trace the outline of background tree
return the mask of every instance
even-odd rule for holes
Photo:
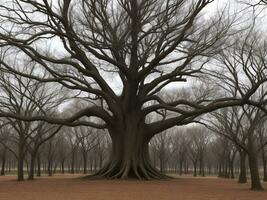
[[[52,115],[55,115],[56,110],[59,103],[64,101],[64,94],[56,94],[54,90],[51,90],[50,86],[44,83],[37,82],[37,81],[14,74],[1,71],[0,74],[0,99],[1,111],[9,112],[16,115],[31,116],[40,113],[44,113]],[[9,136],[5,138],[10,142],[14,142],[18,149],[14,150],[13,151],[18,159],[18,180],[23,180],[23,164],[27,152],[30,152],[32,157],[31,162],[31,169],[29,175],[29,179],[33,179],[33,172],[35,159],[40,145],[55,135],[59,129],[56,125],[48,127],[47,123],[43,122],[28,122],[17,119],[10,118],[6,118]],[[29,74],[33,74],[34,66],[24,64],[23,68],[26,73],[27,70]],[[6,142],[1,144],[6,144]]]

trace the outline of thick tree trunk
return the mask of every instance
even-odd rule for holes
[[[247,182],[246,169],[246,152],[242,150],[239,150],[240,158],[240,171],[239,178],[238,182],[241,183],[245,183]]]
[[[125,179],[129,178],[146,179],[146,180],[153,179],[159,179],[168,177],[163,175],[156,169],[150,164],[148,147],[149,139],[144,137],[144,132],[141,132],[142,129],[137,130],[133,123],[130,121],[125,131],[114,131],[110,132],[112,140],[112,151],[111,156],[108,163],[94,175],[99,176],[114,179],[112,178]]]
[[[251,190],[263,190],[263,188],[261,184],[258,167],[258,162],[257,153],[255,147],[254,140],[250,134],[250,137],[248,139],[248,151],[249,165],[251,177]]]

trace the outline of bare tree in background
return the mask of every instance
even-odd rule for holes
[[[258,143],[257,138],[260,136],[257,136],[257,128],[261,123],[264,118],[264,114],[262,113],[260,109],[245,107],[247,108],[239,109],[242,111],[238,113],[234,112],[235,113],[225,111],[221,114],[216,113],[216,119],[220,122],[216,126],[213,122],[213,128],[210,129],[231,140],[235,144],[240,153],[241,163],[241,172],[240,176],[245,173],[244,170],[244,162],[245,162],[241,156],[243,156],[243,150],[248,156],[249,164],[251,176],[251,190],[261,190],[262,188],[260,181],[258,162],[258,152],[262,147],[258,149]],[[238,117],[238,119],[235,118]],[[265,141],[262,142],[265,143]]]
[[[56,114],[56,109],[59,104],[57,103],[64,100],[64,95],[58,95],[45,83],[41,83],[35,80],[20,76],[16,74],[0,71],[0,112],[8,112],[17,115],[22,115],[26,117],[33,116],[39,113],[46,113],[52,116]],[[0,142],[14,154],[18,160],[18,180],[21,181],[24,179],[23,174],[24,160],[28,151],[31,155],[31,163],[29,175],[29,179],[33,179],[34,173],[34,165],[38,150],[41,145],[52,137],[57,133],[61,126],[53,125],[48,126],[47,122],[34,121],[36,122],[28,122],[12,118],[6,118],[7,125],[9,128],[8,132],[9,136],[5,138],[7,140]],[[29,74],[33,74],[33,66],[23,66],[24,72],[28,71]],[[8,141],[14,143],[17,147],[17,149],[12,149],[7,145]]]
[[[96,131],[89,127],[78,127],[74,129],[75,135],[81,148],[81,150],[83,161],[83,173],[86,174],[88,174],[87,173],[88,153],[92,150],[97,146],[99,141],[98,139],[101,138],[101,134],[97,133]]]
[[[179,174],[182,175],[183,171],[183,166],[185,165],[187,158],[187,154],[189,151],[190,140],[188,136],[187,135],[187,130],[185,129],[178,129],[177,132],[178,133],[174,132],[173,139],[172,138],[173,154],[174,158],[176,161],[175,167],[177,172],[179,168]]]
[[[169,153],[172,137],[167,133],[169,132],[164,132],[160,134],[155,136],[151,141],[150,143],[150,147],[154,149],[154,153],[157,158],[157,159],[159,162],[159,169],[162,174],[166,173],[167,165],[168,160],[170,156],[170,151]]]
[[[198,163],[199,163],[199,175],[205,176],[204,165],[204,161],[206,153],[206,149],[208,144],[210,141],[210,134],[208,130],[202,127],[200,127],[196,126],[198,127],[193,127],[187,130],[190,138],[191,150],[191,154],[194,158],[193,160],[194,166],[194,170],[196,169],[195,164]],[[196,172],[197,171],[194,171],[194,176]]]

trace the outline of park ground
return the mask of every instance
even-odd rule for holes
[[[247,184],[240,185],[234,180],[221,179],[214,177],[195,178],[191,177],[177,177],[177,179],[157,181],[131,181],[91,180],[83,179],[78,176],[64,175],[65,176],[42,177],[33,181],[17,182],[15,176],[0,177],[0,200],[267,200],[267,183],[263,184],[266,190],[262,192],[254,192],[249,190],[250,186]]]

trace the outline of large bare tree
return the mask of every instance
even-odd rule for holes
[[[100,129],[107,128],[112,140],[112,151],[109,162],[95,175],[110,178],[125,178],[132,177],[141,179],[164,178],[149,162],[148,144],[151,138],[162,131],[172,127],[187,124],[202,114],[223,107],[244,104],[266,78],[262,77],[254,84],[238,97],[227,96],[211,98],[206,95],[207,91],[188,99],[175,90],[176,86],[190,79],[195,80],[195,88],[200,84],[194,77],[198,77],[206,66],[207,58],[220,50],[230,33],[231,27],[235,21],[218,12],[217,17],[208,17],[204,15],[206,7],[214,0],[66,0],[44,0],[40,1],[28,0],[13,0],[0,5],[0,46],[7,51],[7,55],[15,51],[20,53],[21,57],[27,57],[31,62],[36,63],[36,73],[31,75],[13,68],[20,63],[11,62],[8,56],[0,60],[2,69],[8,70],[14,73],[43,82],[53,82],[58,83],[72,90],[86,101],[91,101],[90,106],[86,106],[69,117],[57,119],[47,115],[30,117],[14,115],[4,112],[0,116],[28,120],[44,120],[48,122],[72,126],[85,125]],[[174,85],[173,91],[177,92],[177,98],[167,101],[159,94],[169,85]],[[156,120],[147,120],[151,115],[156,113],[161,116],[164,111],[167,115]],[[48,75],[44,75],[43,71],[47,71]]]

